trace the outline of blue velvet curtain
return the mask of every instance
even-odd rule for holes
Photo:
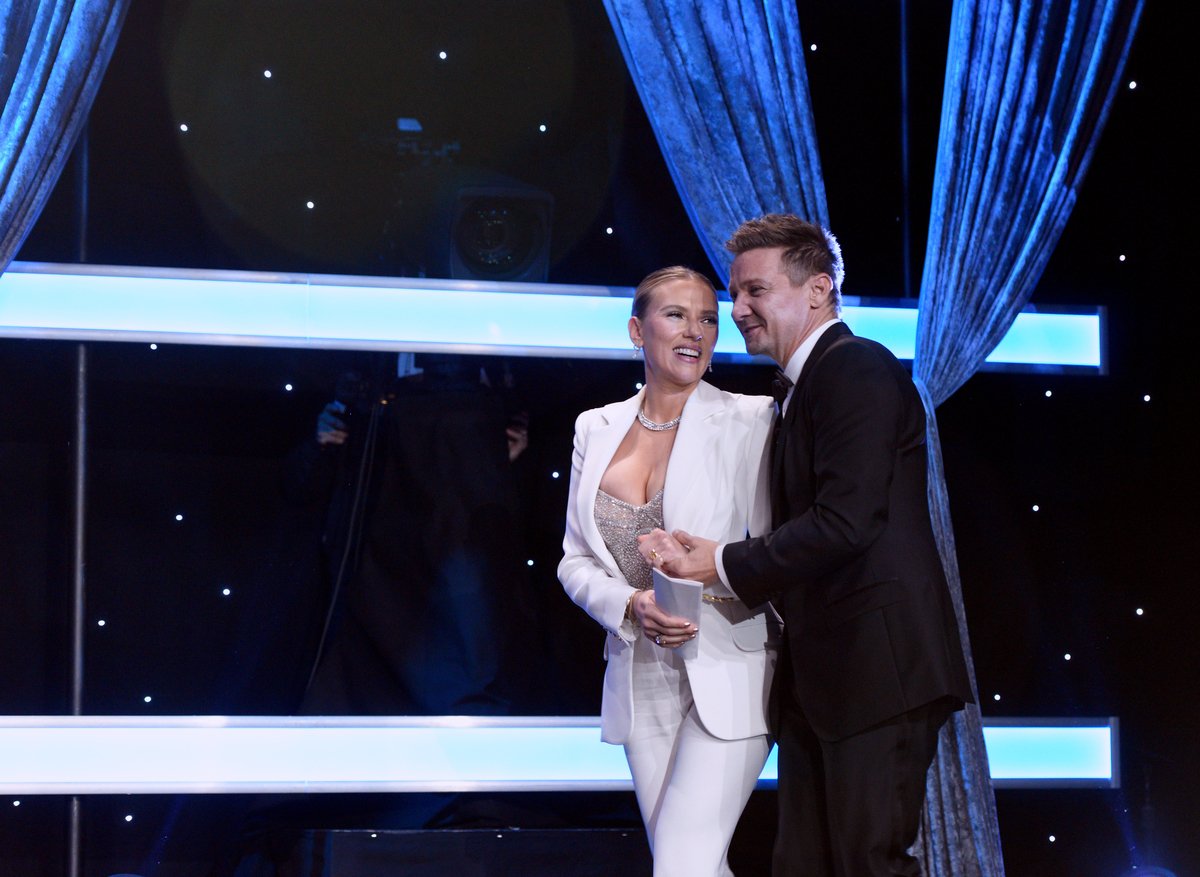
[[[1068,217],[1113,96],[1141,9],[1141,0],[957,0],[953,10],[932,213],[921,292],[915,375],[925,403],[929,426],[930,506],[968,658],[970,653],[934,409],[979,368],[1027,302]],[[789,211],[828,225],[794,1],[604,0],[628,65],[695,228],[725,281],[729,262],[720,244],[743,219],[773,211]],[[917,846],[927,877],[1002,876],[1000,841],[978,706],[972,706],[946,727],[928,782],[926,812]]]
[[[605,0],[605,5],[629,69],[689,216],[722,283],[727,281],[731,257],[722,246],[730,233],[745,219],[769,212],[792,212],[828,226],[826,200],[812,114],[795,0]]]
[[[45,205],[84,123],[117,40],[129,0],[5,0],[0,21],[0,160],[0,274],[6,269]]]
[[[1141,0],[958,0],[953,9],[931,218],[921,290],[914,374],[925,403],[929,427],[930,507],[964,642],[970,655],[955,548],[934,409],[980,368],[1030,297],[1069,216],[1112,101],[1142,7]],[[922,852],[927,876],[1000,875],[1003,869],[978,707],[972,706],[944,728],[937,761],[930,773]]]

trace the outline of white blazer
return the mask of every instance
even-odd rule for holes
[[[700,382],[685,404],[666,472],[663,505],[665,530],[679,529],[716,541],[737,541],[769,530],[768,444],[774,405],[769,397],[734,395]],[[602,538],[594,518],[594,502],[602,478],[642,403],[643,391],[629,399],[585,412],[577,418],[563,557],[557,572],[567,594],[608,632],[605,645],[606,668],[601,712],[602,740],[620,744],[628,739],[633,723],[632,672],[633,644],[642,633],[624,620],[625,604],[634,590],[623,577]],[[740,601],[713,603],[703,602],[696,657],[687,660],[688,677],[700,719],[710,734],[721,739],[739,739],[767,733],[766,701],[774,666],[773,631],[764,612],[752,613]],[[729,594],[718,584],[706,590],[716,594]]]

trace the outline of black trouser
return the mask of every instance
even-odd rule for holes
[[[954,698],[942,698],[836,742],[819,740],[793,697],[783,697],[778,705],[779,825],[773,856],[773,877],[877,877],[920,874],[919,862],[906,851],[916,839],[924,800],[927,769],[936,753],[939,729],[958,705]]]

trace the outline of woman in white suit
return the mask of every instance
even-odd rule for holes
[[[601,720],[603,741],[624,745],[654,859],[654,876],[723,877],[730,874],[726,855],[737,822],[769,752],[765,706],[776,656],[766,613],[753,613],[720,586],[705,588],[698,628],[661,610],[654,601],[651,571],[637,550],[637,537],[655,528],[682,529],[722,541],[763,533],[769,522],[765,447],[774,417],[771,398],[731,395],[702,382],[717,340],[717,299],[709,280],[692,270],[675,266],[649,274],[636,291],[628,333],[645,360],[645,386],[635,397],[582,413],[577,421],[564,550],[558,573],[567,594],[607,631]],[[698,636],[696,656],[684,659],[674,650]]]

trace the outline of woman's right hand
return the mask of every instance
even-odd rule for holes
[[[635,593],[631,605],[631,610],[645,636],[661,647],[675,649],[697,636],[698,629],[687,619],[667,614],[657,606],[652,590],[643,590]]]

